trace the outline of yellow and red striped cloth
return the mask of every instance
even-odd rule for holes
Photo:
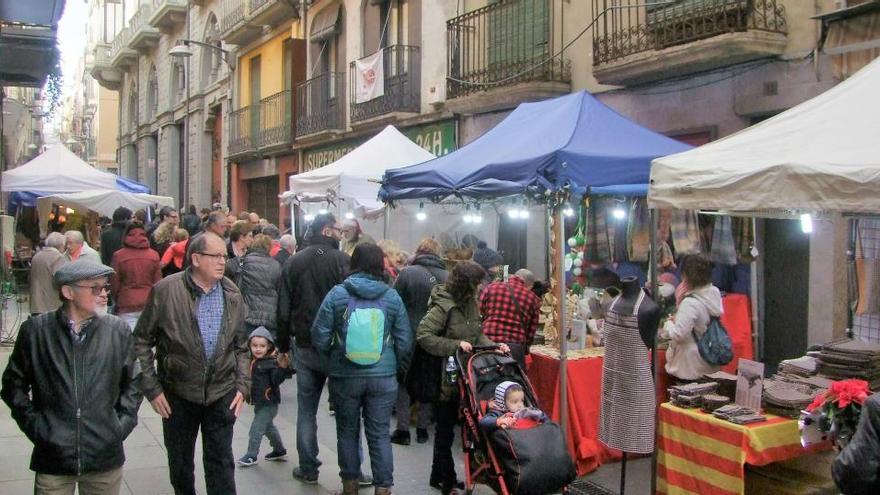
[[[797,420],[768,415],[768,421],[747,425],[737,425],[714,417],[698,410],[680,408],[666,402],[661,406],[658,433],[658,471],[657,492],[672,495],[730,495],[743,494],[745,489],[744,464],[763,465],[796,457],[827,448],[823,446],[806,449],[801,446]]]

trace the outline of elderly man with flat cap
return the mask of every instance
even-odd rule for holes
[[[108,276],[114,272],[110,267],[85,260],[78,260],[64,265],[55,272],[54,279],[63,301],[61,308],[29,318],[21,327],[7,367],[3,374],[0,395],[11,410],[14,420],[34,445],[30,468],[36,472],[34,494],[73,494],[76,488],[81,495],[118,494],[121,486],[124,457],[123,442],[136,425],[141,396],[136,382],[139,378],[133,350],[133,340],[127,324],[118,317],[106,314]]]

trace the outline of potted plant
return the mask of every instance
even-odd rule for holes
[[[817,396],[801,415],[800,424],[802,444],[806,446],[822,441],[830,439],[837,448],[842,449],[849,443],[855,432],[863,404],[870,394],[869,386],[866,381],[857,379],[850,379],[833,382],[828,390]]]

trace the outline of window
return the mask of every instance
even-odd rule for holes
[[[206,47],[201,47],[201,67],[200,71],[201,81],[201,87],[204,88],[216,82],[219,76],[222,62],[222,53],[218,50],[211,49]],[[203,42],[219,48],[221,47],[221,42],[219,38],[219,27],[217,19],[215,15],[211,13],[206,23],[206,27]]]
[[[186,82],[185,66],[183,62],[176,60],[172,62],[171,79],[171,89],[170,93],[174,99],[174,101],[180,101],[185,98]]]
[[[158,113],[158,101],[159,97],[158,92],[158,81],[155,66],[151,65],[148,74],[147,86],[148,90],[147,107],[147,121],[150,121],[154,119]]]

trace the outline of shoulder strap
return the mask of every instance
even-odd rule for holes
[[[510,283],[511,282],[506,282],[505,284],[516,308],[516,310],[520,318],[522,324],[525,329],[526,324],[525,322],[526,320],[520,304],[516,295],[515,290]]]

